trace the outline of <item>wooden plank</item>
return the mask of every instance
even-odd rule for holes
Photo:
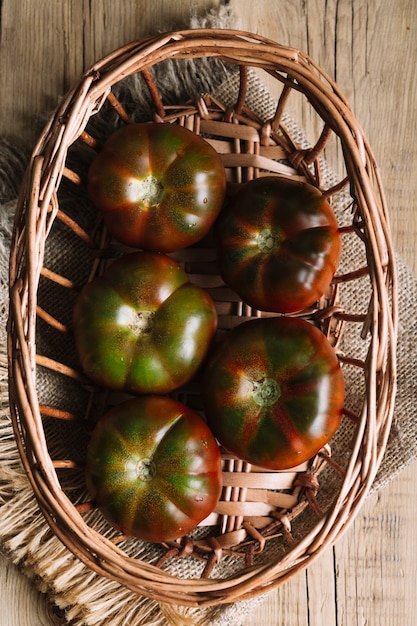
[[[334,571],[335,563],[334,552],[332,548],[329,548],[316,560],[312,564],[306,571],[306,582],[308,598],[308,604],[309,626],[325,624],[328,625],[336,625],[337,600],[336,589],[336,576]]]
[[[185,28],[190,22],[190,16],[205,15],[206,12],[219,6],[220,0],[204,1],[185,0],[169,3],[163,0],[137,2],[137,0],[129,0],[121,5],[111,0],[93,0],[85,3],[84,17],[85,21],[85,30],[90,36],[84,39],[85,66],[89,67],[98,59],[120,46],[141,37],[152,33]]]
[[[242,626],[313,626],[309,621],[307,588],[306,581],[306,574],[302,573],[279,587],[279,592],[275,591],[270,592],[262,598],[262,603],[256,609],[256,611],[247,616]],[[324,620],[319,626],[324,626]],[[325,625],[332,626],[331,623]]]
[[[271,626],[279,616],[280,622],[286,626],[298,626],[306,622],[299,621],[299,602],[308,615],[308,626],[406,626],[414,626],[417,612],[417,597],[415,591],[417,587],[417,527],[415,523],[417,512],[417,463],[413,463],[378,493],[369,497],[357,519],[346,533],[335,545],[334,549],[329,548],[307,569],[305,574],[300,574],[269,595],[266,600],[256,611],[256,623],[252,614],[246,621],[246,625]]]
[[[83,2],[72,0],[65,2],[57,2],[21,0],[17,2],[7,1],[2,3],[0,58],[0,73],[2,77],[0,135],[17,136],[26,141],[34,141],[44,123],[43,116],[57,105],[59,96],[65,93],[82,71],[82,54],[73,54],[73,50],[82,50],[83,28]]]
[[[306,52],[335,80],[351,104],[359,121],[365,130],[381,170],[388,203],[392,208],[391,220],[395,245],[412,268],[417,272],[417,256],[415,252],[415,233],[417,229],[417,213],[414,209],[417,192],[417,178],[412,171],[417,160],[417,126],[413,121],[417,112],[417,83],[414,79],[417,50],[417,4],[408,0],[398,0],[394,5],[388,0],[340,0],[336,1],[316,0],[287,2],[284,9],[279,2],[264,2],[261,11],[253,11],[253,2],[249,0],[231,0],[230,5],[239,17],[240,26]],[[312,116],[302,112],[300,99],[291,101],[295,118],[299,121],[309,137],[313,139],[319,131]],[[273,93],[275,82],[264,76],[265,83]]]
[[[22,575],[16,566],[2,556],[0,562],[0,593],[2,600],[0,619],[1,626],[58,626],[66,623],[56,614],[54,614],[46,596],[38,592],[28,578]]]
[[[416,564],[417,558],[417,531],[415,521],[417,509],[415,502],[417,466],[414,464],[379,494],[372,495],[349,533],[335,545],[336,562],[338,566],[337,577],[337,597],[342,600],[338,605],[338,624],[367,624],[412,626],[415,622],[417,603],[415,591],[417,584]],[[413,500],[409,499],[411,494],[415,494]]]
[[[402,0],[392,5],[386,0],[364,2],[356,0],[293,2],[263,4],[263,11],[253,11],[252,0],[232,0],[231,5],[239,14],[241,26],[307,52],[334,78],[351,103],[360,122],[365,129],[381,169],[391,215],[394,240],[398,250],[413,268],[417,270],[417,255],[414,242],[417,229],[417,214],[415,210],[417,180],[411,171],[417,161],[417,126],[411,123],[417,111],[416,85],[410,63],[415,65],[417,57],[417,4]],[[415,524],[417,464],[413,464],[401,476],[366,503],[355,524],[336,545],[335,550],[328,549],[307,571],[305,581],[309,600],[309,626],[335,625],[340,626],[410,626],[415,623],[416,607],[416,575],[417,541]],[[301,575],[271,594],[265,604],[245,623],[269,626],[278,622],[289,626],[300,626],[295,599],[290,600],[294,587],[299,591]],[[312,119],[300,112],[300,102],[293,101],[293,113],[311,138],[317,132]],[[305,609],[304,595],[301,591],[301,601]]]
[[[0,72],[2,78],[0,135],[17,136],[32,143],[36,140],[48,114],[57,106],[59,99],[93,63],[116,48],[142,36],[159,31],[186,27],[192,15],[203,15],[209,10],[219,6],[219,0],[181,0],[170,3],[159,0],[144,1],[128,0],[121,4],[112,0],[66,0],[62,2],[51,2],[47,0],[4,0],[1,5]]]

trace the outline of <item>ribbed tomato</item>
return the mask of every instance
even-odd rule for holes
[[[111,409],[99,420],[92,434],[87,452],[86,473],[87,486],[95,503],[109,523],[126,535],[153,542],[162,542],[181,537],[191,531],[214,510],[221,492],[221,459],[218,445],[210,430],[202,418],[181,403],[167,397],[157,396],[144,396],[125,401]]]
[[[259,310],[286,313],[299,311],[310,306],[324,294],[330,284],[340,259],[341,243],[337,221],[330,205],[318,189],[311,185],[277,176],[268,176],[253,180],[243,185],[220,216],[217,229],[219,270],[224,280],[249,305]]]
[[[82,367],[87,375],[101,386],[137,394],[144,393],[167,393],[191,379],[202,364],[217,327],[217,314],[213,301],[205,290],[190,283],[184,269],[167,255],[138,251],[119,258],[110,265],[105,273],[86,284],[78,296],[73,313],[73,327],[77,350]]]
[[[131,124],[116,131],[107,141],[92,163],[88,175],[88,191],[92,200],[103,213],[106,226],[116,239],[127,245],[152,251],[169,252],[189,246],[203,237],[212,226],[221,209],[225,193],[225,172],[220,156],[206,140],[183,127],[167,123],[148,123],[144,124]]]
[[[308,460],[328,442],[338,428],[341,419],[344,397],[343,375],[335,352],[323,333],[311,323],[302,318],[281,317],[262,318],[245,322],[228,332],[224,341],[217,346],[206,366],[203,381],[203,395],[207,421],[216,437],[223,446],[243,460],[273,470],[287,469]]]

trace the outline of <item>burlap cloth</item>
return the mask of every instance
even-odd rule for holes
[[[0,542],[3,550],[53,603],[65,613],[66,620],[77,626],[119,625],[128,624],[132,626],[147,625],[181,624],[240,625],[262,600],[262,598],[209,609],[172,609],[145,598],[140,597],[114,582],[103,578],[88,569],[67,550],[51,532],[40,511],[22,467],[13,436],[8,407],[6,348],[6,327],[8,312],[8,261],[13,215],[16,204],[16,196],[28,156],[28,150],[14,141],[3,140],[0,144],[0,271],[1,301],[0,362],[2,407],[0,418]],[[398,352],[398,394],[394,419],[389,442],[383,463],[371,490],[379,489],[396,475],[416,457],[417,441],[413,405],[416,397],[417,345],[416,328],[417,278],[398,257],[400,322]],[[189,65],[189,76],[178,75],[178,68],[173,64],[165,68],[167,93],[183,102],[184,93],[214,92],[217,98],[225,103],[236,86],[236,72],[220,64],[208,72],[203,59],[198,66]],[[251,74],[251,107],[264,119],[268,119],[275,105],[256,76]],[[119,88],[125,104],[130,103],[144,112],[147,105],[138,83],[125,81]],[[302,146],[308,145],[308,139],[288,115],[285,121]],[[324,163],[324,172],[330,181],[333,174]],[[173,84],[177,85],[177,94],[171,94]],[[353,298],[364,295],[352,293]]]

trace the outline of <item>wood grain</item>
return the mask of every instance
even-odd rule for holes
[[[414,626],[417,612],[417,600],[415,592],[417,585],[416,561],[417,557],[417,531],[415,522],[416,508],[415,504],[417,468],[414,463],[379,493],[369,497],[352,526],[332,549],[326,551],[303,573],[270,594],[265,602],[247,622],[261,626],[269,626],[280,623],[290,626]]]
[[[0,616],[0,624],[3,626],[51,626],[51,624],[57,626],[63,622],[54,614],[46,596],[38,592],[28,579],[19,572],[18,568],[9,561],[3,557],[1,561],[0,572],[0,590],[2,601],[2,608]]]
[[[370,141],[382,174],[390,211],[394,240],[398,251],[412,268],[417,271],[416,235],[417,231],[417,176],[413,173],[417,162],[417,82],[414,77],[417,60],[417,3],[413,0],[301,0],[277,1],[229,0],[241,27],[306,51],[335,79],[349,100]],[[413,463],[380,492],[369,497],[353,525],[333,548],[326,551],[307,570],[273,592],[246,622],[258,626],[281,624],[294,626],[414,626],[417,609],[416,589],[417,585],[417,464]],[[39,118],[55,106],[59,98],[88,66],[115,47],[147,33],[187,24],[191,14],[205,12],[220,3],[192,0],[178,0],[174,3],[152,0],[117,2],[113,0],[2,0],[1,7],[0,38],[0,74],[2,78],[0,136],[20,137],[33,144],[39,131]],[[44,596],[38,593],[8,560],[0,559],[1,626],[45,626],[57,623]],[[295,114],[308,133],[314,133],[313,123],[295,103]]]

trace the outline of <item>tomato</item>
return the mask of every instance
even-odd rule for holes
[[[320,191],[311,185],[276,176],[268,176],[250,181],[241,187],[219,219],[218,230],[218,256],[220,273],[227,284],[249,305],[259,310],[286,313],[302,310],[310,306],[326,292],[338,265],[341,249],[340,235],[336,219],[330,206]]]
[[[86,474],[87,487],[95,503],[109,523],[126,535],[153,542],[164,542],[180,537],[194,529],[216,506],[222,488],[221,471],[221,459],[218,445],[210,430],[202,418],[181,403],[170,398],[161,396],[143,396],[125,401],[111,409],[99,420],[92,434],[87,451]]]
[[[229,331],[224,340],[213,352],[207,364],[203,379],[203,396],[208,424],[221,444],[241,459],[268,469],[276,470],[287,469],[304,462],[316,454],[330,439],[338,428],[341,419],[344,396],[343,375],[335,352],[323,333],[305,319],[282,316],[249,320]]]
[[[188,381],[196,373],[204,358],[217,327],[217,316],[214,303],[206,291],[190,283],[184,269],[167,255],[138,251],[120,257],[109,266],[105,273],[85,285],[77,298],[73,313],[73,327],[76,346],[81,365],[88,376],[99,385],[136,394],[145,393],[166,393]]]
[[[164,123],[148,123],[144,124],[131,124],[116,131],[107,141],[92,163],[88,175],[88,188],[89,194],[96,206],[103,211],[105,224],[110,233],[119,241],[130,246],[153,251],[170,252],[189,246],[203,237],[212,226],[221,209],[225,193],[225,171],[220,157],[215,150],[206,140],[185,128],[174,124]]]

